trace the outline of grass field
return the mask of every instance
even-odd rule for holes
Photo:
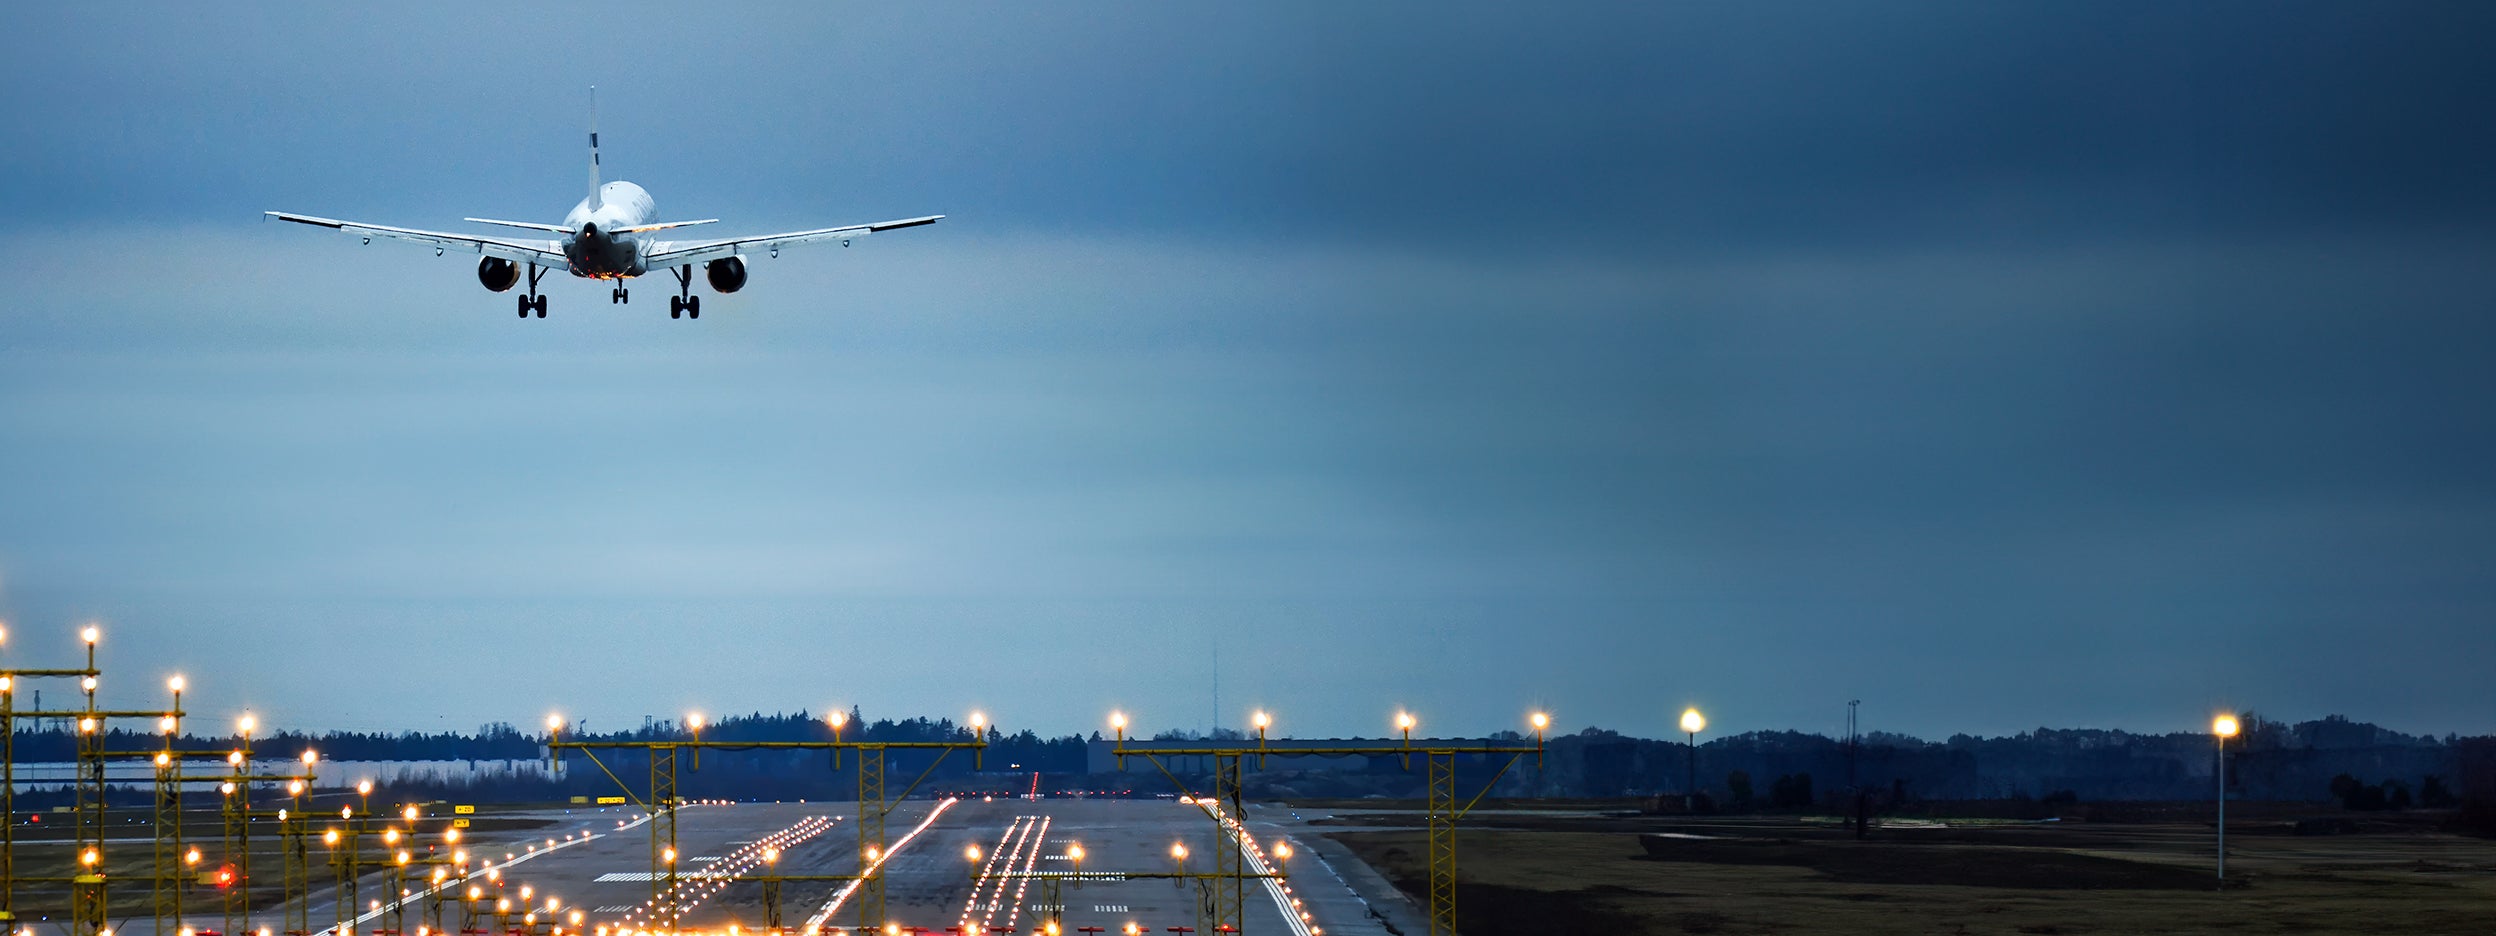
[[[1459,928],[1466,933],[1975,934],[2290,933],[2496,934],[2496,842],[2442,833],[2427,823],[2369,825],[2360,835],[2298,836],[2278,821],[2229,827],[2229,888],[2215,888],[2213,827],[2206,823],[2116,824],[1935,823],[1881,831],[1862,842],[1832,823],[1786,818],[1677,820],[1589,815],[1502,815],[1470,820],[1459,836]],[[1346,816],[1347,824],[1380,829],[1332,833],[1418,900],[1425,890],[1418,816]]]

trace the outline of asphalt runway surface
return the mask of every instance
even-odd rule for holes
[[[886,821],[886,919],[904,932],[1044,932],[1053,878],[1063,933],[1185,932],[1199,925],[1201,890],[1196,880],[1115,880],[1113,874],[1213,872],[1217,824],[1199,808],[1170,799],[995,798],[906,801]],[[492,909],[499,900],[511,899],[514,926],[528,909],[572,931],[751,932],[768,928],[763,876],[852,875],[860,869],[854,802],[691,804],[678,811],[677,858],[682,916],[673,922],[652,912],[651,825],[636,808],[610,807],[495,814],[497,818],[546,819],[551,825],[522,832],[478,832],[463,843],[476,856],[495,861],[494,878],[482,874],[446,892],[443,927],[496,929]],[[1247,828],[1264,853],[1288,840],[1295,856],[1286,864],[1288,881],[1243,881],[1243,932],[1265,934],[1384,934],[1371,912],[1373,904],[1409,931],[1420,915],[1338,846],[1313,836],[1287,808],[1250,805]],[[797,880],[780,883],[780,923],[785,930],[844,934],[857,925],[861,896],[852,882]],[[372,878],[365,879],[358,935],[397,929],[414,936],[429,918],[421,886],[400,917]],[[325,894],[310,912],[317,929],[335,918]],[[460,900],[472,885],[481,895],[473,904]],[[1252,853],[1242,863],[1256,871],[1261,857]]]

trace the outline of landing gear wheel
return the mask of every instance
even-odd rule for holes
[[[536,317],[541,318],[546,317],[547,311],[547,297],[541,294],[537,296],[533,297],[533,306]]]
[[[530,297],[524,295],[517,298],[518,315],[523,318],[528,317],[531,310],[532,305]]]
[[[688,264],[677,267],[672,271],[679,281],[680,289],[679,296],[670,298],[671,318],[682,312],[694,318],[699,318],[699,305],[698,298],[690,293],[693,273],[693,267]]]

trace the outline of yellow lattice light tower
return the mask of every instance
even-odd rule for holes
[[[86,665],[79,669],[0,669],[0,735],[13,739],[17,718],[53,718],[74,722],[76,753],[73,814],[75,837],[71,873],[63,877],[22,874],[15,860],[14,822],[0,822],[9,831],[0,833],[0,926],[12,932],[22,928],[15,906],[15,886],[34,883],[68,884],[70,901],[70,936],[93,936],[107,928],[104,775],[106,724],[112,718],[161,719],[163,711],[130,712],[99,710],[95,701],[101,673],[96,664],[96,646],[100,639],[100,628],[90,624],[80,630]],[[14,707],[14,692],[29,678],[77,678],[83,697],[82,708],[60,710],[21,710]],[[0,770],[0,815],[13,814],[14,752],[12,743],[0,758],[8,765]]]
[[[561,718],[549,718],[548,754],[559,766],[562,751],[579,750],[652,818],[652,865],[653,889],[651,923],[665,921],[671,928],[683,912],[676,899],[675,807],[679,805],[677,767],[679,750],[687,752],[696,770],[702,749],[747,750],[827,750],[834,770],[840,769],[842,751],[855,751],[858,759],[859,871],[851,875],[782,876],[780,880],[858,880],[861,884],[854,894],[861,931],[884,926],[883,856],[886,819],[898,801],[908,798],[954,750],[972,750],[976,766],[987,745],[984,714],[972,714],[970,740],[902,742],[840,740],[846,717],[836,712],[828,721],[835,737],[828,741],[702,741],[696,733],[684,740],[654,739],[623,741],[560,741]],[[637,749],[646,752],[652,773],[646,798],[596,757],[598,750]],[[939,754],[898,794],[888,798],[885,773],[886,753],[893,750],[935,750]],[[688,725],[700,725],[699,715],[688,719]]]
[[[174,936],[172,928],[179,928],[185,890],[181,820],[182,775],[174,744],[180,733],[181,697],[185,687],[185,678],[178,674],[169,678],[167,683],[173,703],[158,725],[164,744],[153,756],[155,767],[154,825],[155,837],[153,906],[156,936]]]
[[[179,808],[180,762],[191,754],[172,747],[183,715],[180,676],[167,681],[173,696],[170,708],[139,711],[106,710],[96,704],[101,675],[96,660],[101,628],[88,624],[78,632],[87,657],[83,669],[0,669],[0,816],[14,812],[14,738],[17,718],[53,718],[71,726],[76,753],[73,815],[74,837],[70,874],[61,876],[23,874],[15,857],[14,823],[0,822],[0,933],[21,930],[16,902],[18,886],[30,884],[67,885],[71,936],[93,936],[106,930],[108,873],[105,765],[112,759],[141,759],[156,766],[154,886],[150,901],[160,934],[179,923],[183,866],[191,851],[182,847]],[[83,698],[80,708],[58,710],[20,709],[14,696],[29,678],[76,678]],[[113,721],[146,719],[165,735],[162,745],[149,750],[112,750],[107,747]]]
[[[1401,736],[1401,744],[1328,741],[1271,745],[1266,735],[1272,718],[1260,710],[1252,719],[1259,732],[1254,746],[1194,744],[1131,746],[1123,734],[1128,723],[1123,713],[1113,713],[1111,720],[1120,770],[1129,755],[1147,758],[1216,822],[1216,871],[1207,877],[1228,879],[1229,884],[1212,886],[1208,930],[1238,932],[1243,906],[1241,881],[1254,876],[1239,872],[1246,818],[1239,800],[1239,759],[1248,755],[1258,758],[1260,768],[1268,755],[1302,756],[1399,755],[1407,771],[1416,752],[1424,757],[1427,782],[1427,851],[1430,924],[1433,936],[1455,934],[1456,822],[1471,810],[1523,755],[1535,754],[1539,765],[1549,717],[1538,712],[1529,720],[1535,732],[1533,745],[1413,738],[1418,721],[1410,712],[1398,712],[1394,722]],[[1484,788],[1459,806],[1456,785],[1456,757],[1510,754]],[[1197,796],[1162,763],[1161,757],[1204,756],[1213,760],[1214,789],[1210,796]]]
[[[184,749],[175,747],[185,712],[180,699],[187,686],[182,676],[174,676],[166,683],[172,695],[172,707],[158,715],[156,725],[164,740],[156,750],[101,750],[101,759],[144,759],[154,767],[154,857],[152,906],[155,930],[161,936],[175,936],[187,908],[187,889],[205,856],[199,848],[186,842],[182,822],[182,788],[194,777],[184,770],[186,761],[215,759],[228,769],[208,777],[219,780],[221,806],[228,821],[228,832],[237,832],[234,820],[277,819],[282,829],[295,817],[287,810],[264,811],[236,810],[237,794],[223,791],[255,783],[285,782],[296,795],[312,778],[313,753],[305,751],[303,773],[290,775],[248,773],[237,750]],[[304,899],[307,889],[291,872],[281,891],[281,901],[292,905]],[[232,882],[236,890],[249,885],[247,878]],[[107,717],[126,717],[129,713],[105,712]],[[230,855],[238,847],[230,840],[226,845]],[[235,864],[239,879],[244,864]]]

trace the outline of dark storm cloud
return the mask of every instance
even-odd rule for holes
[[[1396,703],[1478,731],[1507,726],[1529,700],[1586,721],[1652,732],[1680,703],[1707,702],[1725,727],[1827,727],[1844,697],[1877,699],[1888,725],[1937,734],[2077,723],[2186,727],[2221,703],[2304,717],[2342,710],[2420,730],[2472,730],[2473,679],[2496,654],[2496,513],[2490,190],[2483,167],[2492,89],[2480,6],[2036,5],[1566,8],[1407,6],[659,10],[483,8],[456,15],[308,8],[10,13],[0,247],[13,288],[0,381],[1,482],[0,599],[21,620],[98,612],[139,641],[212,626],[352,659],[359,632],[591,663],[550,679],[545,701],[615,719],[680,705],[815,705],[823,659],[871,658],[894,673],[959,666],[966,645],[1048,676],[1059,689],[967,700],[948,682],[876,687],[870,705],[941,713],[970,700],[1068,730],[1113,704],[1202,721],[1204,648],[1223,638],[1229,699],[1295,700],[1311,732],[1363,732]],[[257,224],[267,207],[442,227],[463,215],[554,217],[583,186],[580,121],[596,81],[610,173],[650,185],[665,213],[751,230],[948,211],[945,225],[769,263],[693,329],[648,314],[558,283],[556,319],[515,329],[457,261]],[[347,710],[270,690],[266,703],[374,728],[438,702],[385,686]],[[753,677],[643,695],[687,665]],[[182,665],[273,680],[257,662],[190,650]],[[458,702],[458,721],[516,717],[502,698]]]

